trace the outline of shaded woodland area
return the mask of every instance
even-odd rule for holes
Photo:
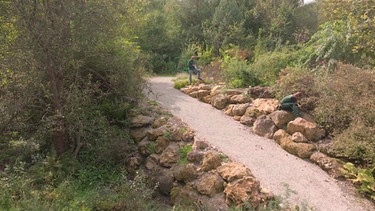
[[[127,182],[128,174],[124,169],[122,160],[133,152],[132,141],[127,131],[130,116],[140,111],[138,106],[142,99],[142,91],[146,85],[144,78],[153,74],[172,74],[182,71],[191,55],[199,57],[198,64],[213,75],[209,82],[223,81],[235,88],[253,86],[271,86],[278,97],[297,91],[303,92],[305,96],[301,104],[303,110],[314,115],[318,123],[329,131],[336,143],[332,155],[356,164],[347,174],[360,183],[359,189],[370,197],[375,198],[375,107],[374,103],[375,97],[375,5],[373,0],[318,0],[305,6],[301,0],[63,0],[0,0],[0,187],[0,208],[6,210],[99,210],[132,202],[134,210],[157,209],[156,202],[148,202],[152,195],[146,189],[146,182],[136,183],[137,187]]]

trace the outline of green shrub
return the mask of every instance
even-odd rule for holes
[[[312,72],[302,68],[296,68],[298,67],[293,68],[289,67],[282,70],[279,75],[279,78],[276,84],[271,87],[272,91],[275,95],[278,100],[282,99],[283,97],[299,91],[303,93],[303,98],[299,102],[302,111],[308,112],[313,110],[315,108],[317,101],[319,97],[319,93],[316,87],[316,83],[317,77]]]
[[[375,86],[375,76],[374,72],[356,68],[349,65],[340,64],[334,72],[328,73],[323,77],[321,77],[317,86],[317,90],[320,94],[317,106],[314,111],[314,115],[319,123],[332,133],[340,133],[352,126],[354,121],[368,127],[375,127],[375,103],[374,105],[375,94],[374,90]]]
[[[367,167],[375,167],[375,131],[373,128],[364,126],[363,124],[357,122],[353,122],[351,126],[340,134],[335,137],[335,141],[333,145],[332,152],[335,156],[345,158],[356,162]]]
[[[176,89],[180,89],[185,87],[189,85],[190,83],[188,79],[184,79],[186,80],[175,81],[174,84],[174,86],[172,86]]]
[[[191,150],[192,152],[192,145],[188,145],[190,144],[186,145],[179,149],[179,153],[181,154],[181,158],[179,162],[180,164],[184,164],[188,162],[187,159],[187,155]]]
[[[348,178],[355,184],[357,185],[357,189],[361,192],[367,195],[373,200],[375,200],[375,180],[374,176],[375,168],[366,169],[362,168],[356,168],[354,164],[350,163],[346,163],[343,168],[342,171],[345,175]]]

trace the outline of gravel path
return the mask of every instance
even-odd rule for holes
[[[272,191],[274,194],[285,197],[291,204],[298,204],[301,210],[332,211],[366,211],[375,210],[373,204],[365,199],[353,196],[342,189],[342,185],[334,179],[330,178],[328,174],[322,170],[316,165],[292,155],[280,148],[273,140],[260,137],[252,133],[249,127],[243,125],[208,104],[203,103],[173,88],[172,77],[156,77],[149,80],[152,93],[149,93],[149,98],[160,103],[160,105],[168,110],[174,115],[180,118],[194,130],[198,138],[206,141],[228,156],[232,159],[246,165],[260,182],[262,186]]]

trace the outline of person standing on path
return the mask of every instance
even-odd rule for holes
[[[291,95],[286,96],[280,101],[279,110],[283,110],[287,111],[292,112],[294,113],[296,117],[300,117],[301,115],[298,108],[297,101],[302,98],[302,94],[301,92],[297,92]]]
[[[192,83],[192,75],[194,71],[197,72],[198,79],[201,80],[202,80],[200,75],[200,71],[201,72],[199,68],[197,68],[195,60],[195,56],[192,56],[190,60],[188,61],[189,75],[189,81],[191,85]]]

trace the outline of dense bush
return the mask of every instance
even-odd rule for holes
[[[375,113],[375,103],[374,105],[375,94],[374,90],[375,86],[375,75],[373,71],[365,70],[342,64],[333,72],[328,74],[320,80],[317,90],[320,92],[320,96],[317,107],[314,111],[314,115],[319,124],[325,127],[329,132],[335,136],[334,153],[339,157],[344,157],[358,161],[362,164],[370,165],[371,166],[375,165],[374,149],[375,149],[374,143]]]
[[[302,111],[311,113],[314,107],[316,106],[317,100],[319,96],[319,92],[315,89],[317,77],[310,71],[306,69],[300,68],[289,68],[282,69],[279,75],[279,79],[277,80],[276,84],[271,87],[272,91],[279,100],[286,96],[294,93],[298,91],[303,94],[303,98],[299,102]]]

